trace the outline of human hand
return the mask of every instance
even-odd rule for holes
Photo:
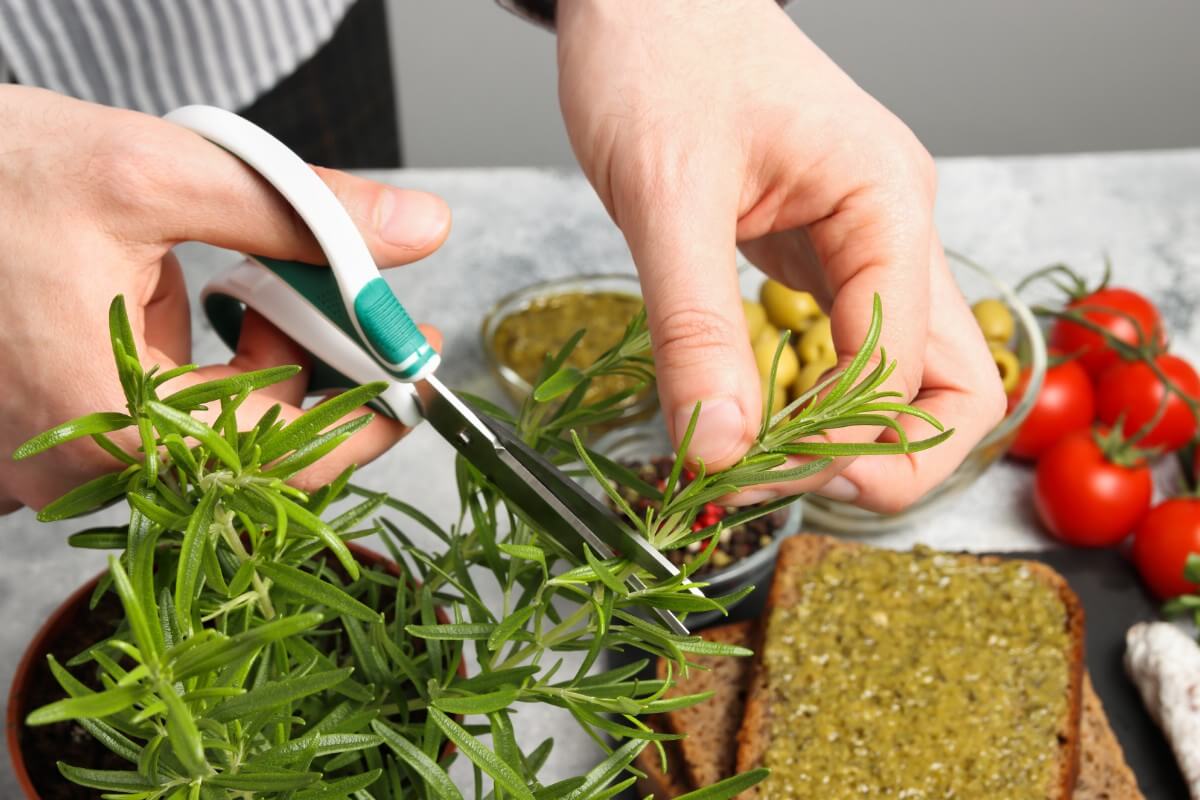
[[[767,274],[797,289],[811,290],[831,315],[834,341],[843,367],[865,338],[874,293],[882,296],[885,320],[881,343],[900,366],[887,386],[957,431],[945,444],[918,454],[840,460],[816,478],[741,495],[740,502],[758,502],[776,493],[814,491],[884,512],[905,507],[946,477],[1005,411],[1003,391],[985,343],[947,266],[932,218],[936,178],[932,160],[907,127],[856,85],[810,41],[771,0],[655,0],[558,0],[560,99],[570,140],[581,165],[628,242],[639,273],[647,307],[666,424],[677,443],[698,400],[703,406],[690,454],[712,468],[728,467],[748,450],[762,417],[761,389],[747,337],[736,270],[735,246]],[[888,430],[853,428],[837,432],[839,442],[895,437]],[[914,440],[934,433],[927,423],[910,417],[899,421]]]
[[[123,408],[124,402],[106,337],[108,304],[117,293],[123,293],[142,362],[167,369],[190,360],[190,316],[182,272],[170,248],[189,239],[279,258],[322,262],[321,252],[305,225],[269,185],[236,158],[193,133],[151,116],[88,104],[36,89],[0,86],[0,295],[0,315],[6,330],[0,338],[0,455],[0,513],[23,505],[39,508],[74,486],[119,464],[90,441],[80,440],[18,463],[8,457],[19,444],[49,427],[85,413]],[[437,249],[448,233],[451,215],[443,200],[427,193],[397,189],[335,171],[316,168],[349,211],[380,265],[409,264]],[[228,364],[202,367],[165,385],[167,392],[224,375],[282,364],[307,365],[306,354],[261,317],[247,313],[236,354]],[[297,484],[310,487],[325,483],[350,463],[363,463],[382,453],[404,432],[397,422],[379,417],[332,454],[298,475]],[[250,396],[238,412],[247,427],[278,401],[286,419],[299,415],[308,376],[301,374]],[[132,452],[139,446],[135,436],[117,441]]]

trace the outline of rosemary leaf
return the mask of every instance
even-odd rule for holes
[[[728,800],[763,781],[771,772],[765,768],[757,768],[723,780],[704,788],[683,795],[677,800]]]
[[[470,760],[495,780],[497,785],[519,800],[534,800],[533,795],[525,783],[513,769],[460,725],[436,708],[431,708],[429,712],[430,717],[446,736],[458,746]]]
[[[322,605],[335,612],[369,623],[382,621],[384,616],[348,594],[328,581],[283,563],[265,561],[254,567],[257,572],[271,579],[279,588],[296,594],[315,603]]]
[[[58,425],[34,437],[18,447],[12,454],[14,461],[27,458],[64,443],[81,437],[107,433],[122,429],[134,424],[134,420],[126,414],[111,412],[97,412]]]
[[[192,605],[198,590],[198,582],[202,569],[202,563],[211,529],[217,498],[217,487],[212,487],[204,494],[190,519],[182,542],[174,594],[174,604],[179,618],[183,626],[185,635],[190,632],[192,623]]]
[[[278,366],[260,370],[240,373],[186,387],[164,398],[162,403],[182,411],[189,411],[201,408],[206,404],[243,393],[260,389],[270,385],[284,381],[297,374],[301,369],[296,366]],[[195,368],[188,364],[188,368],[179,368],[160,375],[157,382],[161,383]]]
[[[130,707],[146,693],[141,686],[126,686],[69,698],[55,702],[37,709],[29,714],[25,721],[27,725],[35,726],[88,717],[97,718],[111,715]]]
[[[37,515],[37,519],[44,522],[62,520],[93,511],[127,492],[133,474],[141,468],[133,465],[122,472],[105,474],[79,486],[48,504]]]
[[[136,771],[87,769],[73,766],[60,761],[56,763],[62,775],[74,783],[107,792],[141,792],[155,787]]]
[[[389,748],[402,760],[416,771],[434,797],[444,800],[463,800],[463,796],[442,768],[419,748],[389,725],[379,721],[373,721],[370,726],[381,737]]]
[[[380,381],[356,387],[326,400],[310,409],[277,432],[259,436],[263,458],[266,463],[306,444],[316,435],[378,395],[386,388],[387,384]]]
[[[474,714],[490,714],[509,707],[520,697],[521,691],[514,687],[506,687],[491,692],[459,697],[447,696],[441,696],[433,701],[434,707],[449,714],[469,715]]]

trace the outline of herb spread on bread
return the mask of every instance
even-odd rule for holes
[[[772,772],[761,790],[770,798],[887,796],[901,798],[985,797],[992,798],[1043,797],[1058,778],[1056,739],[1070,696],[1069,634],[1061,595],[1019,562],[990,563],[918,549],[912,553],[869,550],[834,551],[804,577],[797,589],[801,602],[775,610],[770,619],[763,656],[772,698],[771,742],[763,759]]]

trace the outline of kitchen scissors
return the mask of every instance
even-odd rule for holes
[[[523,517],[583,564],[588,546],[603,560],[621,554],[659,580],[679,577],[679,570],[657,550],[607,510],[593,494],[520,439],[512,429],[470,405],[442,384],[434,374],[441,360],[385,281],[351,218],[330,189],[303,160],[267,132],[235,114],[213,107],[192,105],[172,111],[164,118],[199,134],[240,158],[279,191],[310,229],[328,260],[328,267],[250,255],[205,285],[200,298],[217,333],[234,348],[246,308],[253,308],[315,357],[309,390],[384,381],[388,386],[375,401],[380,410],[411,428],[424,419],[471,464],[509,498]],[[688,630],[674,614],[656,607],[653,611],[672,632],[687,636]],[[639,576],[631,575],[626,583],[634,592],[647,588]]]

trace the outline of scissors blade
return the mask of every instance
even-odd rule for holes
[[[585,542],[603,559],[615,557],[618,552],[657,578],[670,579],[679,575],[678,569],[646,541],[621,525],[609,511],[580,484],[566,476],[544,456],[526,445],[506,426],[475,411],[431,375],[424,381],[431,391],[421,393],[424,415],[433,428],[500,489],[532,522],[583,563]],[[688,636],[687,628],[669,610],[653,609],[662,622],[675,633]],[[636,592],[647,587],[637,576],[630,576],[626,583]],[[690,587],[694,594],[704,596],[697,587]]]

